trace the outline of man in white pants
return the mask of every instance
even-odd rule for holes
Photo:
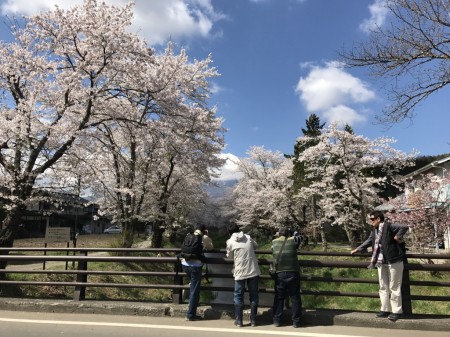
[[[381,310],[376,316],[380,318],[387,318],[392,321],[398,320],[403,315],[401,289],[404,266],[403,262],[405,253],[405,245],[402,238],[409,228],[405,225],[393,224],[384,221],[384,214],[379,211],[372,211],[370,215],[369,219],[373,228],[368,239],[355,249],[351,251],[351,255],[363,251],[372,245],[372,257],[371,262],[368,268],[373,268],[377,267],[379,280],[379,292],[381,304]]]

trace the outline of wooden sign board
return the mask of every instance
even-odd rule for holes
[[[45,243],[70,242],[70,227],[48,227],[47,225],[45,236]]]

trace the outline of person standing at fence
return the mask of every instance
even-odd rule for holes
[[[380,312],[376,316],[380,318],[387,318],[392,321],[398,320],[403,315],[401,289],[404,266],[403,262],[405,255],[405,244],[402,238],[409,228],[405,225],[393,224],[385,221],[384,214],[380,211],[374,211],[370,213],[369,219],[372,227],[372,230],[367,240],[350,252],[353,254],[364,251],[370,246],[372,246],[372,256],[370,264],[367,268],[373,268],[377,267],[378,271],[379,285],[379,293],[381,304]]]
[[[213,244],[212,240],[208,235],[208,231],[204,225],[197,225],[194,232],[191,232],[187,234],[183,242],[180,255],[182,268],[189,278],[190,279],[189,300],[188,310],[185,319],[188,321],[193,321],[201,318],[196,314],[200,296],[200,290],[202,274],[202,269],[204,261],[204,256],[203,251],[209,251],[213,249]]]
[[[278,327],[282,325],[284,303],[287,295],[291,301],[292,321],[293,327],[297,328],[303,325],[301,308],[302,306],[300,294],[300,270],[297,251],[302,239],[302,237],[295,231],[292,236],[289,228],[284,227],[279,230],[279,237],[272,241],[273,262],[275,261],[276,276],[274,281],[275,283],[275,293],[273,307],[273,320],[274,326]]]
[[[234,298],[235,314],[236,318],[234,324],[239,327],[243,327],[243,316],[244,294],[246,284],[249,292],[250,310],[250,320],[251,326],[256,326],[256,318],[259,300],[259,277],[261,273],[255,251],[258,245],[249,235],[242,232],[237,225],[232,225],[229,229],[230,238],[226,241],[226,257],[234,259],[233,274],[235,282],[234,291]]]

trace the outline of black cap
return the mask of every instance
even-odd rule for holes
[[[286,227],[282,227],[281,229],[280,227],[279,234],[280,236],[284,236],[286,237],[290,236],[290,229]]]
[[[236,224],[232,224],[228,226],[228,229],[229,235],[233,235],[231,234],[236,233],[240,232],[239,226]]]
[[[195,228],[197,230],[201,230],[199,231],[204,232],[206,230],[206,226],[205,225],[197,224]]]

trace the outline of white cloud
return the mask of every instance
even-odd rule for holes
[[[214,21],[220,19],[220,15],[215,13],[210,0],[196,1],[169,0],[159,1],[141,1],[136,2],[135,20],[134,22],[135,26],[141,29],[146,39],[151,43],[161,44],[171,38],[176,40],[180,38],[208,37],[211,33]]]
[[[225,164],[223,166],[219,171],[220,175],[219,177],[214,179],[215,180],[236,180],[241,178],[242,174],[239,170],[238,164],[237,164],[240,160],[238,157],[230,153],[223,153],[219,155],[219,157],[226,160]]]
[[[385,23],[387,15],[388,15],[389,11],[386,5],[386,0],[375,0],[373,4],[369,5],[369,10],[371,15],[370,18],[366,19],[360,24],[359,28],[365,32],[369,32],[376,28],[381,26]]]
[[[336,122],[342,126],[346,124],[352,125],[356,123],[366,121],[366,117],[357,113],[354,109],[343,105],[338,105],[331,108],[323,112],[323,116],[331,123]]]
[[[44,0],[35,0],[31,1],[27,0],[6,0],[1,5],[1,13],[5,15],[24,15],[28,16],[36,14],[40,12],[54,9],[56,4],[61,8],[67,9],[76,5],[81,5],[83,2],[83,0],[73,0],[69,2],[64,0],[54,0],[50,1]]]
[[[223,91],[223,88],[216,83],[212,81],[210,83],[210,90],[212,94],[217,94],[222,91]]]
[[[174,40],[186,38],[191,39],[199,36],[205,38],[212,36],[212,31],[214,23],[219,20],[224,18],[225,16],[215,11],[210,0],[173,0],[155,1],[135,0],[135,8],[133,22],[133,29],[138,32],[151,44],[162,44],[170,39]],[[1,10],[2,14],[27,15],[33,15],[45,10],[53,9],[55,4],[62,8],[68,8],[76,5],[83,4],[82,0],[42,0],[8,0],[1,5]],[[113,5],[123,5],[127,3],[127,0],[105,0],[106,3]]]
[[[249,0],[250,2],[257,3],[263,3],[271,1],[272,0]],[[296,0],[297,2],[302,3],[308,1],[306,0]]]
[[[322,113],[324,118],[329,122],[336,121],[345,121],[350,125],[367,120],[367,119],[350,106],[354,105],[358,105],[369,101],[375,99],[375,93],[367,87],[367,85],[359,79],[344,71],[339,63],[335,62],[331,62],[322,67],[314,66],[305,78],[301,77],[297,85],[296,90],[300,97],[300,99],[310,113]]]

